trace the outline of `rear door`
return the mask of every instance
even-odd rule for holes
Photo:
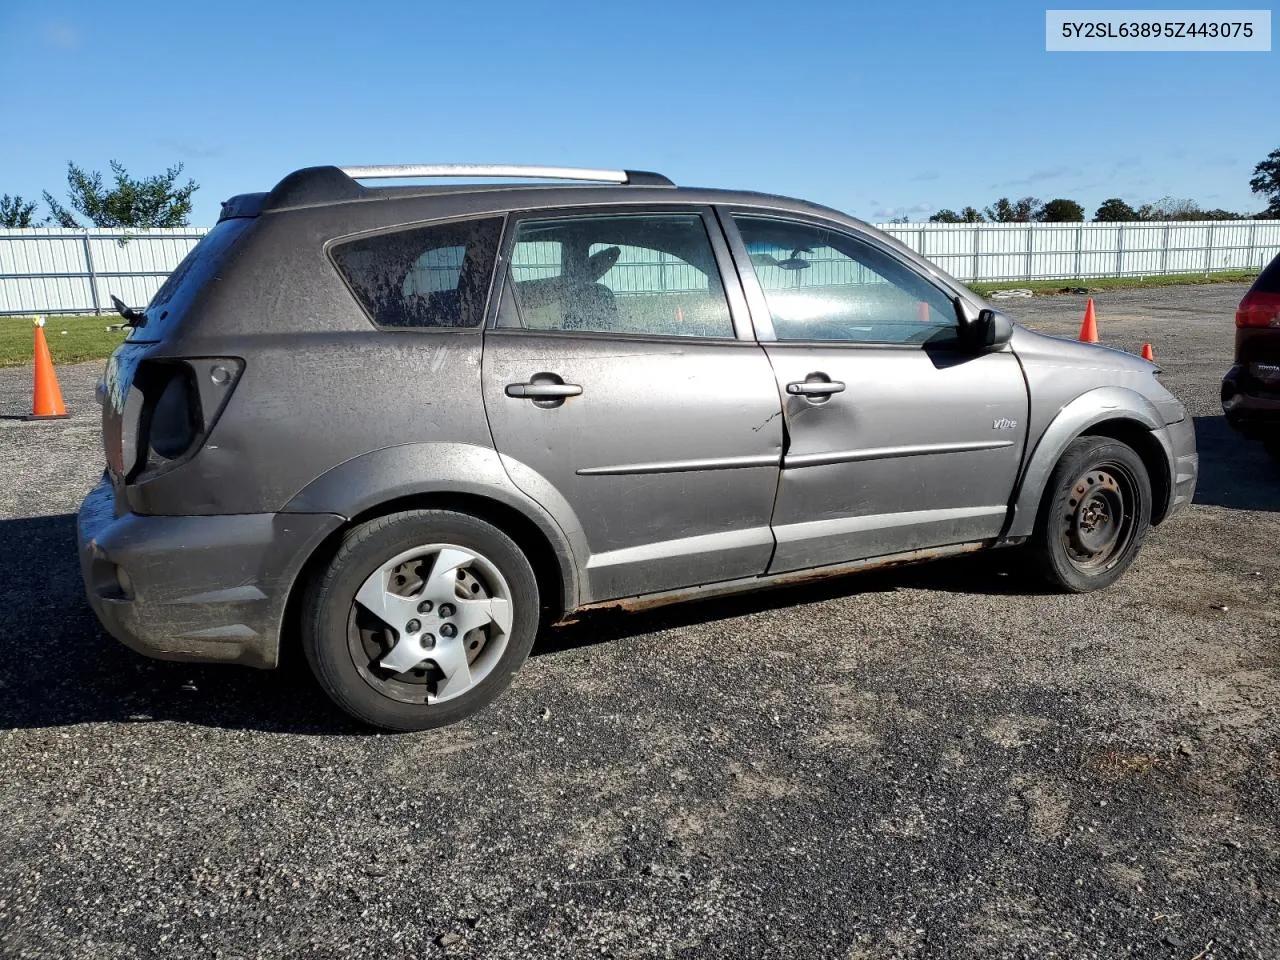
[[[727,211],[726,223],[759,335],[776,375],[789,436],[773,520],[777,546],[770,573],[994,538],[1003,528],[1025,438],[1029,396],[1020,367],[1010,349],[984,354],[967,353],[957,345],[955,309],[950,294],[874,238],[816,220]]]
[[[782,446],[781,406],[768,358],[751,336],[745,304],[715,218],[708,208],[665,206],[653,208],[544,210],[512,216],[504,246],[504,279],[495,317],[485,335],[482,378],[486,409],[495,443],[513,481],[551,513],[582,545],[589,600],[614,598],[762,574],[774,547],[770,524]]]

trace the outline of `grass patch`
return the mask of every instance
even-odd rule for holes
[[[51,316],[46,319],[45,332],[55,364],[105,359],[125,338],[126,330],[108,331],[106,327],[119,321],[118,317],[113,314],[100,316]],[[34,325],[31,317],[0,317],[0,366],[14,366],[30,364],[33,358],[34,340]]]
[[[1030,289],[1035,295],[1050,295],[1070,293],[1085,287],[1089,293],[1123,289],[1137,289],[1183,285],[1194,285],[1233,282],[1247,282],[1255,279],[1258,271],[1225,271],[1206,275],[1202,273],[1147,276],[1143,277],[1115,277],[1066,280],[1012,281],[971,283],[965,284],[973,291],[984,297],[997,290],[1020,289]]]

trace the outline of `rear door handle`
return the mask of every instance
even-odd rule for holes
[[[796,396],[818,396],[825,397],[845,391],[845,384],[839,381],[819,380],[812,381],[801,381],[788,383],[785,388],[788,394]]]
[[[509,397],[531,399],[562,399],[568,397],[581,395],[584,391],[580,385],[567,383],[543,382],[509,383],[505,388],[505,394]]]

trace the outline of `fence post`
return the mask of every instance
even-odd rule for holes
[[[1246,264],[1246,269],[1252,269],[1253,265],[1253,259],[1256,248],[1256,243],[1257,221],[1253,220],[1250,225],[1248,244],[1248,258]]]
[[[90,240],[89,231],[86,227],[82,235],[83,246],[92,300],[92,305],[96,316],[102,313],[99,294],[96,284],[96,275],[92,253],[92,246]]]
[[[1117,232],[1117,243],[1115,267],[1115,276],[1119,277],[1123,275],[1124,235],[1124,224],[1123,222],[1118,225]]]
[[[1171,226],[1169,222],[1165,222],[1162,233],[1162,249],[1161,256],[1160,273],[1164,275],[1168,274],[1168,262],[1169,246]]]
[[[975,282],[980,279],[980,239],[982,234],[982,230],[980,224],[973,224],[974,233],[973,238],[973,267],[971,280]]]
[[[1084,222],[1080,221],[1077,226],[1076,233],[1075,268],[1074,276],[1077,280],[1082,278],[1082,244],[1084,228]]]
[[[1032,280],[1033,271],[1034,223],[1028,222],[1025,227],[1027,233],[1024,278],[1028,283]]]
[[[1210,223],[1207,231],[1207,235],[1205,247],[1205,277],[1209,275],[1211,269],[1213,248],[1214,228],[1215,224]]]

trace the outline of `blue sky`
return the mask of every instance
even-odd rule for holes
[[[207,225],[230,194],[268,188],[291,169],[312,164],[445,161],[526,162],[655,169],[683,184],[756,189],[805,197],[874,221],[904,215],[921,220],[940,207],[982,206],[1001,196],[1072,197],[1092,208],[1116,194],[1137,203],[1169,195],[1195,199],[1205,206],[1254,211],[1265,205],[1247,189],[1253,165],[1280,144],[1280,53],[1046,53],[1044,6],[1030,3],[854,2],[524,2],[457,0],[354,2],[69,2],[0,2],[0,90],[0,193],[64,195],[67,160],[104,171],[113,157],[140,175],[180,161],[199,184],[192,222]]]

